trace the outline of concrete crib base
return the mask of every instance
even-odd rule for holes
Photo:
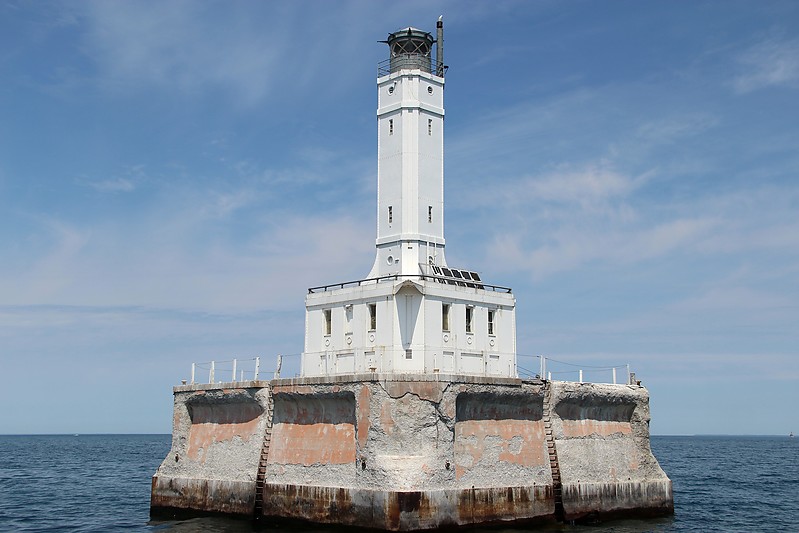
[[[176,387],[173,447],[152,480],[151,510],[155,514],[178,511],[264,517],[402,531],[497,523],[594,519],[603,517],[668,515],[673,512],[672,484],[650,451],[648,393],[641,386],[531,381],[469,376],[375,375],[344,375],[325,381],[315,378]]]
[[[432,529],[444,527],[505,522],[509,521],[554,520],[554,502],[551,487],[540,486],[413,491],[388,491],[348,488],[269,484],[266,488],[266,496],[264,500],[264,516],[307,520],[311,522],[357,526],[397,531]]]

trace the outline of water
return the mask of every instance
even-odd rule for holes
[[[208,517],[177,521],[153,522],[149,521],[149,497],[151,476],[170,448],[170,435],[88,435],[84,436],[0,436],[0,531],[40,532],[49,531],[90,532],[124,531],[213,532],[250,532],[254,529],[250,521]],[[551,526],[545,530],[582,533],[682,532],[714,531],[737,532],[768,531],[799,531],[799,439],[786,437],[652,437],[652,447],[661,464],[673,481],[676,513],[673,517],[650,520],[631,520],[607,522],[597,526]],[[289,530],[267,525],[263,529],[281,533]],[[519,533],[525,529],[503,529],[507,533]],[[322,527],[303,531],[330,531]]]

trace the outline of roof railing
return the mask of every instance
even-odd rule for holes
[[[439,66],[438,62],[433,58],[424,56],[420,54],[412,54],[399,54],[382,61],[378,63],[378,77],[382,77],[401,70],[412,70],[416,69],[442,77],[446,73],[447,67],[446,65]]]
[[[499,286],[488,284],[484,282],[466,282],[464,281],[453,283],[453,279],[441,276],[422,274],[409,274],[407,275],[395,274],[378,277],[344,282],[321,286],[312,287],[307,290],[309,294],[363,285],[388,281],[397,281],[407,279],[416,279],[433,281],[445,284],[459,285],[465,288],[473,288],[477,290],[484,290],[496,292],[512,293],[512,289],[508,287]]]

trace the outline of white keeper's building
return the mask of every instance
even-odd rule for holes
[[[479,273],[449,266],[445,258],[443,182],[444,87],[443,26],[439,19],[437,37],[412,27],[389,34],[390,58],[378,66],[378,176],[376,260],[366,279],[309,289],[306,299],[305,344],[301,367],[303,377],[370,372],[389,373],[436,373],[516,377],[515,299],[510,289],[487,284]],[[431,58],[432,44],[437,43],[437,59]]]

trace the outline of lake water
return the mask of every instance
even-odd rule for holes
[[[167,435],[72,435],[66,436],[0,436],[0,531],[37,532],[41,531],[102,532],[112,531],[243,532],[254,531],[250,521],[218,518],[198,518],[177,521],[151,522],[149,518],[150,478],[169,450],[171,437]],[[547,531],[594,533],[741,531],[799,531],[799,438],[777,437],[656,437],[652,437],[652,448],[661,465],[673,481],[675,501],[675,516],[663,519],[614,521],[595,526],[550,526]],[[265,524],[262,529],[279,533],[289,530]],[[519,532],[526,529],[505,529],[498,531]],[[303,531],[326,531],[322,527]]]

